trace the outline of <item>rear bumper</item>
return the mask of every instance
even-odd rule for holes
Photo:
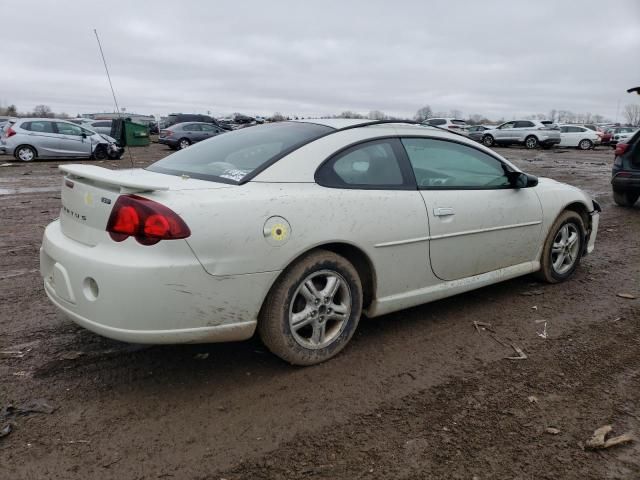
[[[640,190],[640,173],[634,174],[635,175],[630,177],[626,176],[622,176],[621,177],[619,173],[615,173],[611,181],[613,189],[617,191]]]
[[[101,335],[125,342],[155,344],[220,342],[243,340],[253,336],[262,302],[279,272],[270,272],[242,275],[214,276],[207,274],[184,240],[162,242],[154,247],[127,248],[123,243],[99,244],[93,247],[75,241],[63,234],[59,221],[55,221],[46,228],[40,253],[40,267],[46,293],[56,307],[78,324]]]
[[[178,141],[176,140],[164,138],[159,138],[158,141],[158,143],[174,147],[178,146]]]

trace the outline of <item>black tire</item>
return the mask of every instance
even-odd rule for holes
[[[588,150],[593,148],[593,144],[590,140],[586,139],[584,139],[580,141],[578,145],[578,149],[583,150]]]
[[[566,280],[572,276],[579,264],[584,247],[586,229],[582,218],[576,211],[566,210],[560,214],[550,229],[544,244],[540,261],[541,267],[539,271],[535,274],[538,279],[550,283],[558,283]],[[562,265],[559,267],[567,267],[566,271],[558,269],[554,266],[554,253],[558,261],[558,254],[553,248],[555,241],[565,226],[575,229],[577,237],[575,241],[578,245],[570,247],[574,254],[571,258],[574,259],[570,265]]]
[[[271,289],[262,308],[258,324],[258,332],[263,342],[270,351],[282,359],[292,364],[306,366],[320,363],[337,355],[346,345],[353,335],[359,322],[362,310],[362,286],[360,277],[351,263],[341,256],[329,251],[317,250],[307,255],[287,268]],[[322,282],[322,275],[340,277],[340,290],[336,290],[328,302],[324,296],[324,302],[316,295],[312,295],[316,303],[300,292],[314,275]],[[334,300],[339,292],[345,292],[340,301],[347,304],[341,307],[348,307],[342,320],[327,319],[322,313],[332,314],[330,306],[335,305]],[[321,327],[324,335],[333,336],[326,345],[320,344],[316,347],[311,346],[316,329]],[[295,309],[302,313],[307,312],[303,327],[293,330],[291,325]],[[319,295],[329,286],[329,282],[316,284],[313,290]],[[302,337],[308,332],[311,338],[306,341]],[[308,311],[309,304],[318,305],[317,311],[313,305]]]
[[[613,194],[614,200],[617,205],[624,207],[632,207],[640,196],[640,191],[622,191],[622,192],[613,190]]]
[[[18,160],[25,162],[29,162],[35,160],[37,157],[37,151],[32,147],[28,145],[20,145],[14,152],[14,157]]]
[[[92,158],[96,160],[105,160],[109,158],[107,148],[105,145],[98,145],[94,151]]]
[[[124,154],[124,150],[120,151],[116,152],[118,153],[110,153],[108,154],[108,158],[112,160],[120,160],[123,154]]]
[[[177,148],[180,149],[184,149],[189,147],[192,143],[188,138],[182,138],[178,141]]]
[[[491,147],[495,145],[495,141],[493,137],[490,135],[486,135],[482,137],[482,144],[486,146],[487,147]]]
[[[525,148],[530,149],[534,149],[538,147],[539,145],[538,139],[533,135],[529,135],[531,136],[526,137],[524,141],[524,144]]]

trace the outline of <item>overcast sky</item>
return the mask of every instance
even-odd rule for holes
[[[620,121],[624,104],[640,102],[640,96],[626,94],[625,89],[640,84],[640,0],[515,1],[337,1],[325,0],[318,2],[265,0],[219,1],[69,1],[21,0],[2,2],[2,39],[0,53],[0,104],[16,104],[20,111],[28,111],[38,104],[48,104],[55,112],[82,113],[113,110],[113,103],[93,30],[98,29],[120,106],[131,112],[164,115],[171,112],[273,114],[323,115],[349,110],[365,113],[374,109],[397,115],[413,115],[422,105],[430,104],[434,111],[460,110],[467,115],[477,113],[504,119],[556,109],[598,113],[614,119],[620,101]]]

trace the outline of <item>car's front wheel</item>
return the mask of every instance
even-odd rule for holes
[[[26,162],[33,161],[37,155],[35,150],[33,147],[26,145],[17,148],[14,154],[16,159]]]
[[[287,268],[270,292],[261,311],[258,327],[259,334],[263,342],[271,352],[288,362],[297,365],[311,365],[320,363],[338,354],[346,345],[354,334],[360,318],[362,309],[362,285],[359,275],[351,263],[341,256],[329,251],[319,250],[311,253]]]
[[[94,160],[105,160],[109,157],[107,147],[106,145],[97,145],[92,156]]]
[[[568,279],[574,272],[579,264],[585,239],[585,226],[582,217],[575,211],[568,210],[560,214],[551,228],[544,245],[540,261],[541,267],[537,274],[538,278],[549,283],[557,283]]]
[[[629,207],[633,206],[640,196],[640,192],[636,191],[623,191],[621,192],[613,190],[613,194],[614,200],[617,205],[625,207]]]
[[[186,138],[182,138],[182,140],[181,138],[178,144],[179,148],[180,149],[184,149],[190,146],[191,145],[191,141],[190,140]]]

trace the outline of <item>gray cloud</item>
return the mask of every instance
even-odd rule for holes
[[[636,0],[616,1],[614,18],[609,7],[598,0],[517,2],[331,1],[316,2],[270,1],[215,2],[211,1],[95,2],[78,1],[48,2],[23,0],[4,10],[0,86],[0,101],[28,111],[41,102],[68,113],[113,110],[112,101],[92,28],[99,31],[120,105],[140,113],[166,114],[172,111],[194,112],[270,114],[277,110],[288,114],[321,115],[349,109],[364,112],[375,109],[398,115],[411,115],[420,107],[429,103],[435,111],[457,109],[467,114],[480,113],[497,119],[558,109],[602,114],[614,119],[618,101],[622,104],[639,101],[623,91],[640,83],[640,70],[636,63],[640,45],[640,5]]]

